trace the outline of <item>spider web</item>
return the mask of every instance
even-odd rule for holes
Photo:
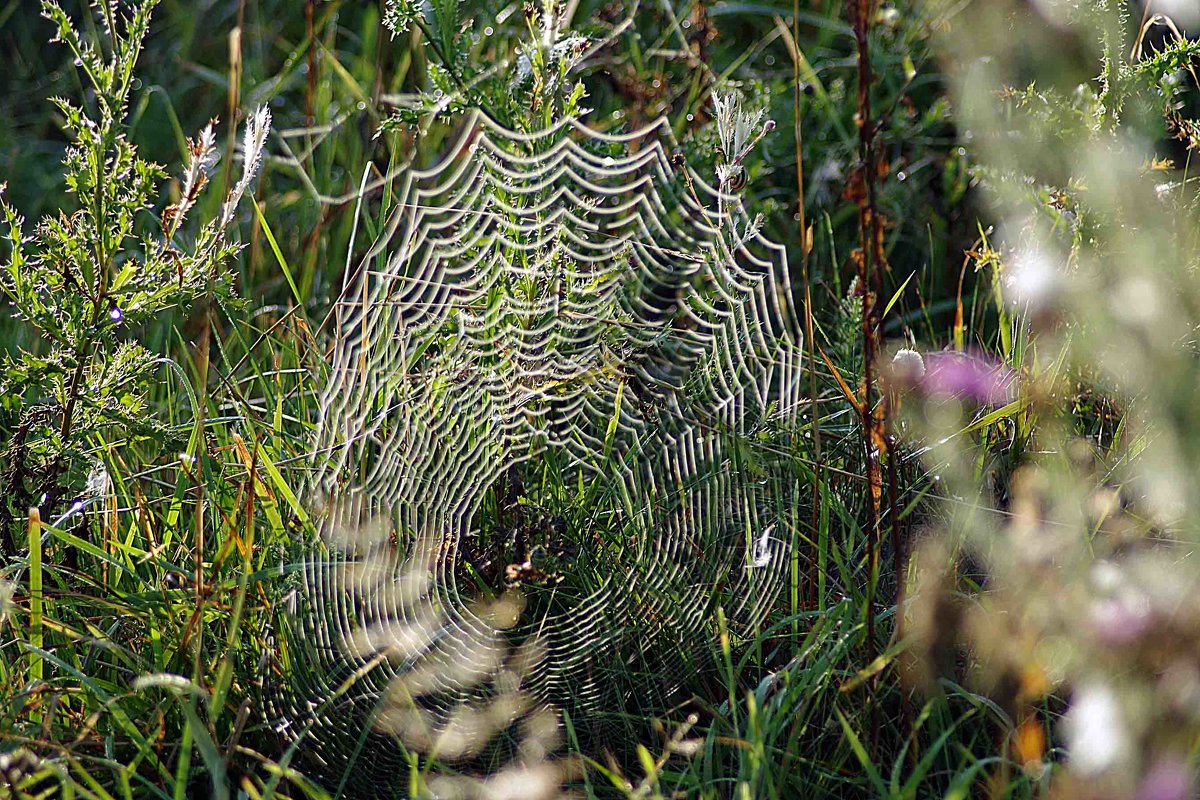
[[[397,764],[379,751],[390,733],[415,748],[476,757],[482,745],[450,746],[464,708],[490,708],[514,679],[538,702],[568,707],[576,725],[596,725],[615,709],[664,710],[714,641],[718,607],[734,636],[749,634],[763,621],[790,575],[790,541],[801,502],[788,450],[801,404],[801,354],[784,249],[762,238],[737,197],[710,185],[675,157],[666,120],[637,132],[606,135],[572,119],[531,135],[509,131],[476,114],[439,165],[405,174],[387,225],[337,303],[329,382],[322,393],[309,502],[322,520],[320,542],[305,556],[284,636],[291,644],[278,728],[303,744],[304,755],[336,773],[357,762],[385,782]],[[491,722],[498,733],[525,712]]]

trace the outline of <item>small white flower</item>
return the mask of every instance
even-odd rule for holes
[[[1082,776],[1095,776],[1112,768],[1127,758],[1131,751],[1131,742],[1116,693],[1106,684],[1097,681],[1083,684],[1076,688],[1070,707],[1064,720],[1071,769]]]
[[[1062,286],[1063,278],[1060,268],[1052,257],[1040,249],[1032,247],[1018,252],[1008,265],[1004,278],[1005,293],[1009,302],[1017,306],[1026,306],[1035,311],[1047,307]]]
[[[1093,586],[1098,593],[1107,594],[1114,593],[1127,584],[1119,567],[1111,561],[1101,560],[1093,564],[1089,577]]]

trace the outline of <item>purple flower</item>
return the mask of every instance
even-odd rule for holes
[[[1005,365],[978,355],[949,351],[942,351],[928,354],[925,359],[925,373],[920,385],[927,395],[935,397],[954,397],[972,399],[984,405],[1001,406],[1011,401],[1014,391],[1015,373]]]
[[[1187,800],[1191,797],[1192,781],[1184,761],[1168,757],[1157,762],[1147,773],[1137,791],[1137,800]]]
[[[1114,646],[1130,644],[1140,638],[1152,628],[1153,618],[1148,601],[1143,597],[1130,594],[1125,596],[1096,601],[1090,609],[1089,622],[1096,637],[1101,643]]]

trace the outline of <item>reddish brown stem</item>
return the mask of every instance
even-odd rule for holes
[[[875,593],[878,584],[882,479],[879,460],[886,445],[884,421],[876,416],[874,399],[879,325],[877,299],[881,295],[883,263],[881,221],[877,212],[876,191],[878,178],[875,149],[876,128],[872,113],[870,88],[873,81],[869,37],[874,0],[847,0],[847,9],[856,42],[858,75],[857,116],[860,161],[854,194],[859,208],[860,247],[856,255],[859,288],[862,298],[863,379],[860,412],[869,491],[867,530],[868,585],[867,590],[867,660],[872,663],[877,655]],[[872,704],[872,747],[877,742],[879,722],[877,706]]]

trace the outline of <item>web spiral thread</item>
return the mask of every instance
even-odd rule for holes
[[[398,688],[443,734],[471,696],[496,696],[497,675],[515,676],[541,702],[568,703],[577,717],[649,695],[668,698],[702,642],[709,641],[718,605],[735,631],[750,631],[764,619],[786,579],[799,498],[786,452],[755,447],[793,431],[802,401],[801,353],[784,249],[762,238],[737,199],[671,159],[666,121],[635,133],[603,134],[573,120],[534,134],[515,133],[476,115],[442,163],[407,173],[385,230],[356,274],[349,276],[336,311],[336,338],[316,436],[317,471],[308,498],[323,520],[319,545],[307,555],[294,600],[298,684],[282,715],[294,735],[301,725],[329,764],[362,752],[371,737],[362,720],[384,730]],[[521,541],[493,549],[497,577],[489,582],[479,549],[506,534]],[[640,666],[654,660],[653,687],[636,686]]]

